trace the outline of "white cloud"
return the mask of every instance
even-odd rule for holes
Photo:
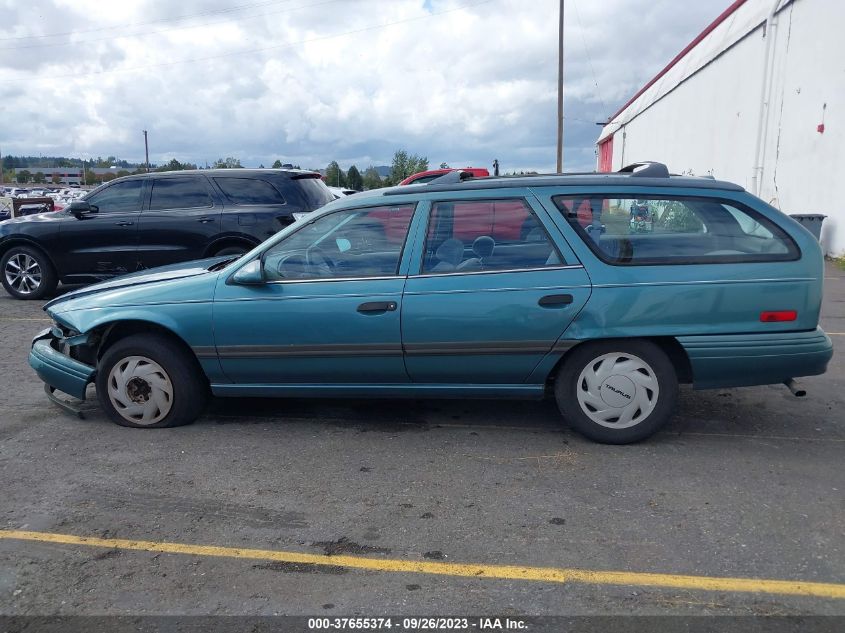
[[[161,162],[174,158],[202,163],[226,156],[238,156],[247,165],[270,164],[276,157],[314,168],[336,158],[343,166],[387,163],[397,147],[428,156],[432,163],[489,165],[497,157],[504,169],[553,169],[555,152],[557,0],[432,0],[240,0],[236,6],[225,2],[141,0],[104,4],[99,0],[59,0],[29,3],[0,2],[6,28],[0,41],[0,146],[5,154],[116,155],[133,161],[143,158],[142,128],[150,132],[151,161]],[[566,45],[566,168],[591,169],[597,126],[670,59],[728,4],[726,0],[693,3],[649,0],[567,0]]]

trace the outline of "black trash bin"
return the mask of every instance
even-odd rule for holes
[[[823,220],[828,216],[819,214],[792,214],[789,216],[796,220],[813,235],[818,240],[820,240],[821,231]]]

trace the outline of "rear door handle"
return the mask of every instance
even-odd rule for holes
[[[380,313],[390,311],[395,311],[397,308],[397,303],[392,301],[387,302],[369,302],[358,305],[357,311],[361,313]]]
[[[121,221],[114,223],[118,226],[125,227],[134,225],[134,222],[130,221]]]
[[[571,294],[556,294],[552,295],[547,295],[541,298],[537,303],[542,307],[557,307],[571,304],[573,302],[573,298]]]

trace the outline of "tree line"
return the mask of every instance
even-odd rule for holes
[[[112,156],[89,160],[61,157],[4,156],[2,162],[4,182],[47,184],[60,184],[60,177],[48,173],[54,168],[84,169],[83,181],[88,184],[99,184],[119,177],[146,172],[147,168],[144,164],[131,163]],[[403,150],[396,150],[393,156],[389,173],[383,178],[375,166],[370,165],[362,172],[353,164],[345,172],[334,159],[324,170],[316,169],[311,170],[321,172],[327,185],[351,189],[358,191],[396,185],[410,175],[429,169],[428,158]],[[161,165],[150,164],[149,170],[157,172],[202,169],[196,164],[175,159]],[[215,169],[243,168],[240,159],[233,157],[217,158],[210,167]],[[271,168],[300,168],[299,164],[285,163],[277,158]],[[95,173],[92,168],[109,168],[114,166],[121,169],[106,173]],[[15,168],[21,169],[15,174]],[[46,175],[43,169],[49,170]]]

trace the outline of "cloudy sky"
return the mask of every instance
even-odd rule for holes
[[[277,158],[307,167],[322,167],[335,158],[342,167],[389,163],[395,148],[426,155],[432,164],[488,166],[497,157],[504,170],[554,171],[557,61],[557,0],[163,0],[32,0],[0,0],[0,152],[18,155],[116,156],[133,161],[143,161],[143,129],[149,130],[151,163],[175,159],[203,164],[225,156],[239,157],[245,166],[269,165]],[[729,4],[728,0],[566,0],[565,170],[593,169],[597,127]]]

